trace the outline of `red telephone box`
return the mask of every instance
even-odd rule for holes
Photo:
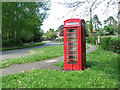
[[[85,31],[85,21],[82,19],[67,19],[69,20],[65,20],[64,23],[64,70],[82,70],[86,68],[86,46]]]

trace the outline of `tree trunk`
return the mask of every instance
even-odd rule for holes
[[[11,40],[13,36],[12,35],[12,29],[10,32],[10,38]]]
[[[92,36],[93,29],[92,22],[92,8],[90,8],[90,36]]]
[[[15,29],[14,39],[16,39],[16,31]]]
[[[90,21],[92,18],[92,8],[90,8]]]
[[[10,28],[8,31],[8,40],[10,40]]]

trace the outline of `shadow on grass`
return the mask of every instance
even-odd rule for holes
[[[86,62],[87,68],[90,68],[96,66],[100,64],[98,61],[88,61]]]
[[[90,60],[86,62],[87,66],[87,68],[89,68],[97,72],[101,72],[105,74],[106,76],[107,74],[107,78],[111,79],[116,78],[118,78],[118,70],[119,72],[118,66],[118,62],[117,61],[118,57],[113,57],[111,58],[109,59],[111,60],[105,60],[104,62],[102,61],[94,61]]]

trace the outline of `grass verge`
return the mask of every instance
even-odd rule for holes
[[[80,79],[78,80],[84,82],[84,81],[87,82],[87,81],[85,81],[87,78],[89,85],[84,88],[92,88],[90,87],[95,88],[118,88],[118,69],[119,71],[118,67],[119,67],[118,63],[120,60],[118,58],[119,56],[115,53],[108,51],[106,51],[99,47],[98,49],[97,47],[97,50],[87,54],[86,59],[87,59],[86,62],[88,69],[84,71],[83,70],[84,74],[82,78],[83,78],[85,79]],[[64,61],[60,62],[59,62],[54,65],[62,67],[63,70],[64,68]],[[85,85],[87,83],[84,83],[84,84]],[[84,87],[83,85],[82,89]],[[92,73],[92,77],[91,75]]]
[[[17,58],[6,59],[1,61],[2,63],[2,68],[8,67],[13,64],[20,64],[32,62],[45,60],[57,57],[64,55],[64,46],[62,45],[58,45],[56,46],[50,46],[37,49],[35,49],[31,50],[29,55],[17,57]],[[86,49],[90,48],[88,47],[90,46],[86,46]]]
[[[87,54],[87,63],[88,69],[81,71],[65,71],[51,70],[47,70],[41,69],[43,70],[37,69],[36,69],[17,74],[3,76],[2,79],[2,84],[3,88],[118,88],[118,57],[115,53],[103,50],[103,49],[100,48],[92,52]],[[57,65],[59,66],[63,66],[63,62],[61,62]]]
[[[7,48],[3,47],[5,48],[2,48],[2,51],[10,50],[19,49],[32,47],[43,45],[46,43],[39,42],[32,44],[26,43],[21,46],[6,47]]]
[[[64,49],[63,45],[59,45],[57,46],[53,46],[43,47],[38,49],[34,49],[30,51],[30,54],[23,56],[22,56],[15,58],[8,59],[2,60],[2,68],[7,67],[8,67],[13,64],[20,64],[32,62],[45,60],[48,59],[58,57],[63,55]]]
[[[43,70],[37,69],[36,69],[17,74],[3,76],[2,79],[2,88],[118,88],[118,57],[115,53],[103,50],[104,49],[98,48],[96,48],[98,49],[92,52],[87,54],[87,63],[88,69],[81,71],[65,71],[51,70],[47,70],[41,69]],[[58,66],[62,66],[63,64],[63,62],[60,62]]]

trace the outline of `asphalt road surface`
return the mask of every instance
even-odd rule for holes
[[[18,49],[5,51],[2,51],[2,58],[0,58],[0,60],[9,59],[9,58],[13,58],[21,56],[28,54],[28,53],[30,50],[39,48],[44,47],[58,45],[63,44],[61,43],[54,42],[48,41],[43,41],[45,44],[41,46],[31,47],[30,48]]]

